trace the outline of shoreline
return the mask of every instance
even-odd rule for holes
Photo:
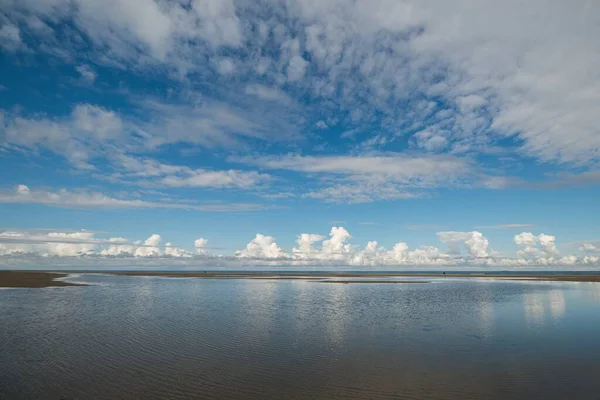
[[[249,279],[308,279],[312,280],[326,278],[439,278],[485,278],[519,280],[552,281],[579,282],[600,282],[600,274],[547,274],[542,273],[538,274],[531,273],[527,274],[487,273],[450,273],[446,274],[442,273],[408,273],[404,272],[398,273],[383,272],[363,273],[326,272],[320,273],[275,272],[174,272],[130,271],[116,271],[114,272],[103,272],[109,274],[127,276],[187,277],[202,278],[226,278]]]
[[[250,272],[238,271],[234,272],[200,271],[161,272],[151,271],[97,271],[85,270],[63,271],[41,270],[0,270],[0,287],[7,288],[31,288],[52,287],[85,286],[58,280],[74,273],[101,274],[124,276],[180,278],[226,279],[295,280],[304,280],[322,283],[429,283],[425,280],[404,280],[388,281],[380,279],[376,280],[371,278],[485,278],[511,280],[574,282],[600,282],[600,274],[575,274],[563,273],[559,274],[529,273],[519,273],[515,274],[490,272],[486,273],[419,273],[367,272],[363,273],[339,272],[306,273],[298,272]],[[341,280],[327,280],[331,278],[341,278]],[[361,280],[355,278],[366,278]]]

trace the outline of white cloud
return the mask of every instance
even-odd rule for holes
[[[273,237],[260,234],[257,234],[255,238],[250,241],[244,249],[236,251],[236,256],[240,258],[274,259],[280,259],[287,258],[290,256],[286,253],[278,246]]]
[[[328,127],[328,126],[324,121],[320,120],[316,123],[316,127],[319,129],[327,129]]]
[[[361,203],[379,200],[389,200],[413,198],[423,194],[416,190],[459,185],[476,179],[468,161],[450,156],[412,156],[395,153],[387,153],[383,155],[369,156],[308,156],[290,155],[279,157],[230,157],[230,160],[275,170],[289,170],[328,176],[327,182],[334,182],[327,186],[307,191],[305,197],[320,199],[328,202],[345,203]]]
[[[500,256],[489,249],[487,239],[478,232],[439,232],[438,237],[451,248],[451,253],[446,253],[434,246],[424,245],[411,250],[405,242],[397,242],[389,251],[376,241],[369,241],[362,251],[350,243],[351,235],[344,227],[333,227],[328,237],[317,234],[300,234],[291,256],[278,246],[274,238],[259,234],[243,249],[236,251],[234,255],[212,255],[208,250],[206,238],[199,238],[193,242],[193,251],[172,245],[169,241],[161,247],[162,237],[154,233],[146,239],[132,242],[122,237],[99,238],[93,231],[23,231],[11,230],[0,232],[0,265],[42,265],[43,259],[54,258],[55,266],[62,262],[58,259],[77,259],[70,265],[83,265],[85,259],[94,259],[96,266],[119,264],[118,260],[130,260],[140,266],[163,265],[153,260],[170,259],[181,267],[204,265],[207,259],[213,266],[226,264],[230,267],[256,266],[266,262],[282,266],[322,265],[425,267],[429,266],[494,268],[528,266],[532,267],[571,266],[591,267],[600,263],[600,257],[591,255],[579,256],[571,254],[559,257],[554,237],[550,235],[534,235],[527,232],[514,236],[521,248],[516,257]],[[452,247],[464,242],[468,255],[452,254]]]
[[[594,243],[583,243],[579,248],[580,251],[596,253],[596,252],[600,252],[600,244]]]
[[[42,257],[75,257],[80,258],[84,257],[135,258],[158,258],[162,257],[181,258],[192,258],[194,254],[182,248],[176,247],[167,241],[165,247],[160,246],[161,236],[157,234],[152,235],[143,241],[131,242],[121,237],[115,237],[104,239],[96,237],[95,233],[87,231],[71,232],[49,232],[44,234],[40,233],[6,231],[0,233],[0,256],[29,256],[34,255]],[[205,247],[206,241],[202,243],[196,242],[197,256],[211,256]]]
[[[348,254],[352,252],[352,246],[346,242],[352,237],[345,228],[341,227],[332,227],[330,233],[330,238],[323,241],[320,258],[328,260],[344,260]]]
[[[50,232],[45,235],[28,235],[17,232],[0,232],[0,255],[23,254],[38,253],[44,256],[71,257],[94,254],[99,245],[95,242],[93,233],[81,231],[83,232]]]
[[[56,25],[70,23],[95,45],[86,57],[96,57],[96,61],[125,68],[168,67],[182,76],[195,72],[205,72],[207,65],[227,54],[235,54],[236,68],[251,82],[259,79],[287,84],[336,111],[348,114],[347,121],[361,125],[368,122],[391,136],[427,130],[432,135],[419,146],[436,151],[447,145],[455,152],[479,151],[500,138],[515,137],[522,151],[543,161],[588,165],[600,159],[600,145],[597,140],[600,82],[596,65],[600,64],[598,8],[584,2],[573,4],[558,0],[521,2],[510,0],[500,6],[494,0],[481,1],[475,8],[470,1],[409,1],[379,0],[375,2],[343,0],[241,2],[214,0],[191,3],[111,0],[108,5],[84,0],[57,0],[46,2],[8,0],[1,35],[12,43],[22,40],[18,25],[23,21],[40,21],[29,25],[36,49],[77,59],[77,48],[67,41],[59,41],[56,33],[41,21],[49,20]],[[34,26],[46,26],[45,34]]]
[[[283,91],[280,89],[275,87],[271,87],[259,84],[248,84],[245,89],[245,93],[259,98],[263,100],[272,101],[277,101],[281,102],[288,103],[292,102],[291,98]]]
[[[3,113],[0,122],[1,147],[17,146],[25,149],[36,150],[45,149],[64,157],[79,169],[93,169],[93,160],[134,152],[154,150],[163,145],[168,144],[186,143],[192,146],[212,147],[219,146],[238,146],[242,138],[265,139],[275,134],[269,130],[275,126],[286,130],[292,135],[295,130],[290,123],[281,120],[274,122],[271,117],[280,109],[261,110],[245,110],[236,106],[213,102],[204,102],[200,105],[190,106],[160,103],[146,99],[140,105],[148,114],[151,120],[142,122],[133,118],[125,118],[111,110],[91,104],[76,104],[68,116],[50,118],[38,115],[31,117],[25,117],[11,113]]]
[[[471,257],[480,258],[486,258],[490,256],[488,239],[481,233],[477,231],[466,232],[445,231],[447,232],[438,232],[437,235],[441,241],[445,244],[455,253],[460,253],[459,243],[464,243],[468,252]]]
[[[0,47],[6,51],[14,51],[19,50],[25,48],[21,38],[20,32],[18,27],[12,24],[7,24],[0,27]]]
[[[300,56],[296,55],[290,59],[289,64],[287,68],[287,75],[288,81],[294,82],[299,80],[303,78],[305,74],[306,70],[308,66],[308,62]]]
[[[329,186],[324,188],[311,191],[305,194],[304,197],[318,199],[330,203],[345,203],[354,204],[371,202],[379,200],[389,200],[408,199],[420,196],[414,193],[408,192],[392,184],[379,184],[375,182],[364,181],[351,184],[340,184]]]
[[[436,132],[432,132],[425,130],[417,133],[412,137],[413,142],[416,146],[424,149],[430,152],[434,152],[444,150],[448,145],[448,140],[443,136]]]
[[[88,65],[83,64],[78,66],[77,65],[76,70],[86,82],[90,84],[94,82],[97,76],[97,75],[92,68]]]
[[[227,75],[231,74],[235,72],[235,65],[233,61],[228,58],[224,58],[218,61],[218,69],[219,73],[223,75]]]
[[[140,158],[121,154],[112,157],[111,162],[119,172],[99,176],[110,180],[133,185],[148,186],[173,187],[228,188],[250,189],[268,183],[271,178],[269,174],[262,174],[254,171],[228,170],[217,170],[195,169],[182,165],[165,164],[152,159]]]
[[[34,150],[47,149],[66,158],[79,169],[93,169],[89,161],[105,149],[113,149],[115,144],[121,142],[124,123],[120,117],[113,112],[98,106],[87,104],[79,104],[73,108],[72,112],[68,117],[60,119],[34,118],[29,119],[13,115],[5,116],[0,127],[0,133],[4,133],[2,145],[7,145],[17,146]]]
[[[314,243],[321,241],[326,237],[316,234],[303,233],[298,236],[296,241],[299,247],[293,247],[292,251],[295,257],[302,259],[310,259],[315,258],[318,254],[318,250],[313,247]]]
[[[381,265],[453,265],[461,263],[457,260],[451,259],[448,255],[443,253],[437,248],[433,246],[423,246],[414,250],[409,250],[407,244],[403,242],[397,242],[389,252],[384,247],[380,247],[376,241],[372,241],[367,244],[364,250],[356,253],[350,261],[351,265],[377,266]]]
[[[322,157],[293,155],[278,157],[274,156],[264,157],[232,157],[233,160],[270,169],[282,169],[312,173],[350,174],[355,175],[380,174],[403,179],[424,179],[430,176],[439,177],[445,177],[461,175],[469,172],[469,163],[465,160],[449,156],[413,156],[397,153],[390,153],[385,155],[375,156],[320,156]]]
[[[522,232],[522,233],[514,236],[514,243],[521,248],[517,252],[518,256],[525,259],[535,259],[536,261],[544,264],[556,262],[559,253],[555,243],[556,239],[554,236],[543,234],[535,235],[529,232]],[[563,258],[563,261],[567,261],[569,258]]]
[[[25,185],[19,185],[12,191],[0,191],[0,203],[42,204],[53,206],[75,208],[154,208],[177,209],[203,211],[247,211],[265,208],[258,204],[233,203],[213,204],[198,204],[194,202],[183,202],[179,203],[173,202],[148,201],[137,199],[127,199],[112,197],[102,193],[85,190],[73,191],[62,189],[56,192],[37,190],[32,190]]]
[[[269,177],[268,175],[255,172],[248,172],[232,170],[224,171],[188,170],[187,171],[187,176],[165,176],[156,183],[169,187],[228,187],[249,188],[263,182],[268,181]]]
[[[206,248],[207,243],[208,245],[208,240],[203,238],[199,238],[194,241],[194,246],[196,253],[200,255],[204,255],[208,254],[208,250]]]

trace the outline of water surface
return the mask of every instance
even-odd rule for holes
[[[83,275],[73,280],[91,283],[95,286],[0,290],[0,398],[14,399],[217,398],[344,398],[447,399],[486,398],[599,399],[600,384],[600,283],[538,282],[464,278],[427,279],[431,283],[326,283],[307,280],[210,279]]]

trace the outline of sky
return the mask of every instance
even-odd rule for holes
[[[487,1],[305,0],[272,1],[188,0],[0,0],[0,266],[89,265],[179,266],[332,265],[401,267],[432,266],[600,268],[600,243],[600,6],[597,1],[574,0]]]

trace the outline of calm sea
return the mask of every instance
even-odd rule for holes
[[[443,279],[407,278],[430,283],[344,283],[291,280],[158,278],[91,275],[82,275],[72,280],[94,284],[86,287],[0,290],[0,399],[157,399],[161,398],[240,399],[472,399],[600,399],[600,284],[447,278]]]

